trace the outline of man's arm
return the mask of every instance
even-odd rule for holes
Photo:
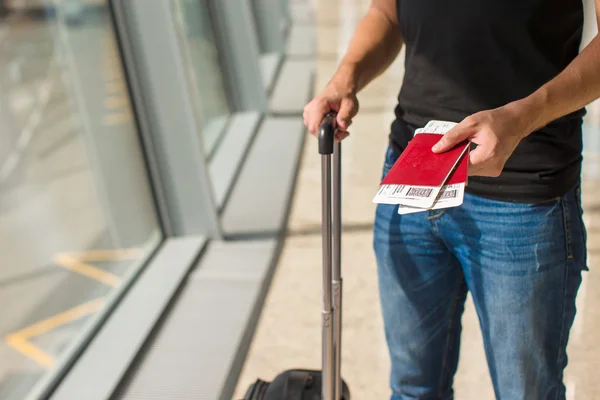
[[[358,102],[356,98],[356,93],[387,69],[398,55],[403,43],[398,25],[397,15],[396,0],[373,0],[369,10],[359,23],[346,52],[336,72],[324,90],[307,105],[304,110],[304,121],[310,132],[315,134],[325,114],[332,110],[338,112],[337,121],[339,131],[338,140],[348,135],[346,131],[358,109]]]
[[[373,0],[370,8],[358,25],[345,55],[342,60],[338,69],[332,80],[342,82],[356,92],[360,91],[369,83],[387,69],[398,55],[403,43],[398,26],[396,0]]]
[[[582,108],[600,97],[600,33],[593,39],[571,63],[568,67],[553,79],[525,99],[515,102],[514,106],[518,112],[525,115],[529,114],[535,117],[531,120],[526,135],[548,124],[556,119]],[[597,19],[600,19],[600,0],[596,0],[596,11]]]
[[[434,153],[446,151],[467,138],[480,146],[471,153],[469,175],[495,176],[500,174],[507,160],[523,138],[553,121],[585,106],[600,97],[600,33],[594,38],[568,66],[558,75],[527,97],[499,108],[480,112],[468,117],[445,135],[433,149]],[[600,0],[596,0],[596,19],[600,22]]]

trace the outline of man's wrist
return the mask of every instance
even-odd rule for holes
[[[353,63],[346,62],[342,62],[339,67],[329,84],[334,86],[338,90],[342,90],[346,92],[355,94],[358,90],[357,65]]]
[[[552,119],[549,106],[547,93],[544,89],[540,89],[531,95],[520,100],[507,104],[506,107],[514,116],[517,124],[517,128],[521,133],[522,138],[523,138],[548,124]]]

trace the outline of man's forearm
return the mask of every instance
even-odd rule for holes
[[[568,67],[557,76],[528,97],[510,104],[507,106],[515,110],[524,124],[527,135],[536,130],[565,115],[584,107],[600,97],[600,35],[597,35],[571,63]]]
[[[388,68],[397,56],[401,48],[403,42],[396,22],[389,17],[385,12],[376,7],[372,7],[358,25],[347,51],[336,73],[332,79],[335,83],[355,92],[359,91]]]

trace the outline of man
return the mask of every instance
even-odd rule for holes
[[[326,112],[337,111],[338,140],[344,139],[358,107],[356,93],[384,71],[406,44],[406,71],[392,128],[383,173],[388,171],[413,135],[414,130],[433,119],[461,122],[441,139],[431,151],[442,152],[467,138],[478,146],[470,154],[468,193],[461,207],[399,216],[395,205],[379,205],[376,212],[374,238],[383,315],[392,365],[391,380],[392,400],[453,399],[452,384],[458,361],[462,311],[468,289],[472,294],[482,330],[489,369],[498,400],[566,399],[562,373],[567,363],[566,347],[575,312],[575,299],[586,264],[586,242],[580,199],[580,178],[582,154],[582,118],[585,106],[600,96],[600,35],[579,54],[583,22],[582,0],[375,0],[359,25],[339,68],[325,89],[305,107],[304,121],[313,135]],[[596,0],[596,9],[600,17],[600,0]]]

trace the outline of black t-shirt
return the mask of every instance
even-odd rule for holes
[[[399,96],[391,132],[391,145],[398,154],[405,148],[415,129],[423,126],[431,119],[459,122],[469,115],[479,111],[498,107],[512,101],[526,97],[563,70],[578,55],[583,25],[583,7],[582,0],[397,0],[398,16],[406,47],[405,76]],[[473,194],[499,200],[522,202],[542,202],[562,195],[578,182],[581,174],[582,142],[581,124],[585,110],[581,109],[548,125],[524,139],[507,162],[499,178],[470,177],[467,191]]]

